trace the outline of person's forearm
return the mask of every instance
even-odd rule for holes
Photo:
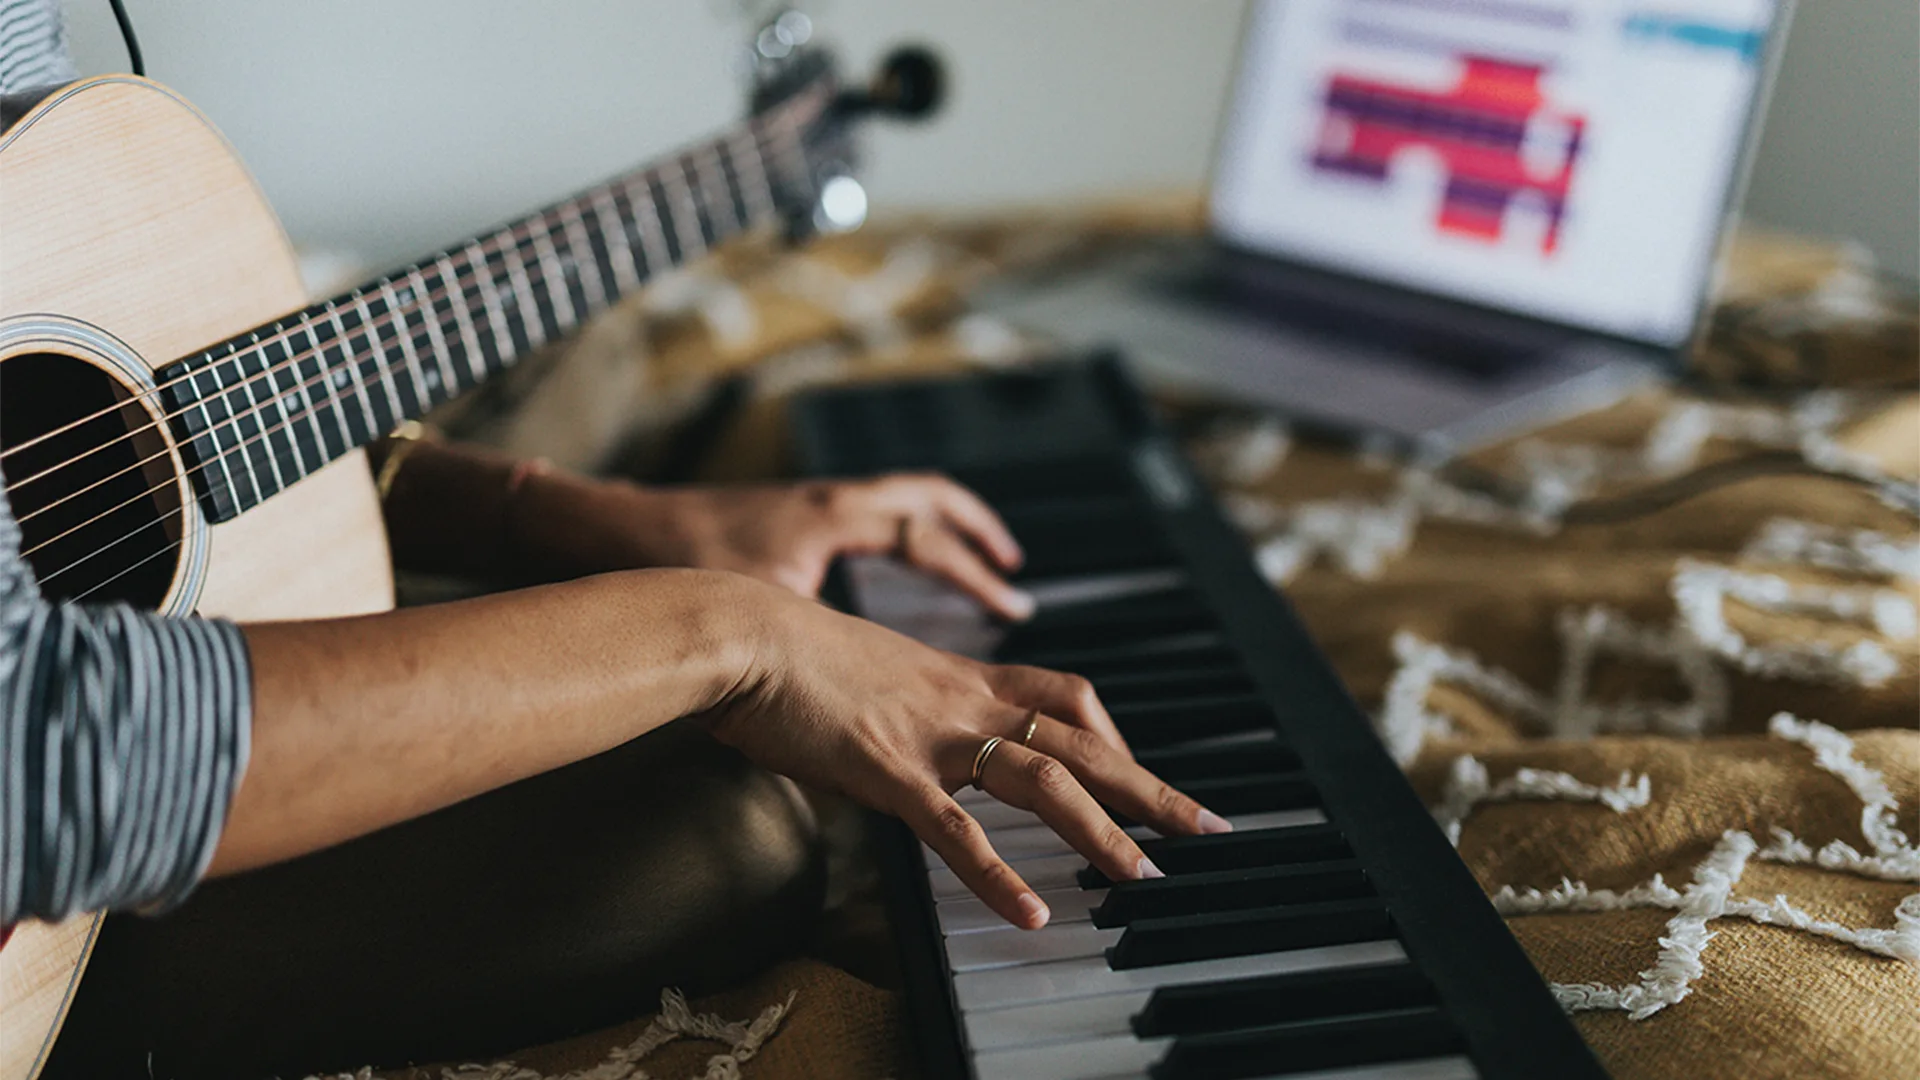
[[[673,719],[713,707],[751,662],[750,613],[732,576],[692,571],[642,571],[352,619],[246,626],[255,682],[251,757],[210,872],[228,873],[316,850],[608,749]]]

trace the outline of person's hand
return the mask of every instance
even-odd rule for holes
[[[1020,566],[1022,551],[997,515],[973,493],[949,479],[933,475],[899,474],[868,480],[723,487],[645,488],[616,481],[575,486],[564,530],[548,525],[547,546],[593,546],[587,560],[598,569],[674,566],[734,571],[777,584],[803,596],[816,597],[832,560],[846,554],[889,554],[954,584],[999,617],[1021,621],[1032,613],[1033,600],[1000,576]],[[523,527],[542,528],[538,520]]]
[[[701,715],[712,733],[760,764],[821,789],[835,791],[902,818],[991,909],[1016,926],[1032,929],[1045,925],[1049,910],[1012,867],[996,854],[980,826],[951,795],[971,781],[975,757],[989,736],[1004,737],[982,769],[981,785],[1004,803],[1030,810],[1114,881],[1159,876],[1159,872],[1101,804],[1170,836],[1228,830],[1229,825],[1136,764],[1106,711],[1085,679],[1037,668],[986,664],[940,651],[874,624],[743,581],[738,602],[754,657],[718,705]],[[1036,709],[1040,719],[1030,746],[1019,741]]]

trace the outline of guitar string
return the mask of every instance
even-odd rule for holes
[[[484,256],[489,253],[508,254],[498,245],[510,239],[514,241],[513,254],[519,254],[521,243],[534,240],[531,230],[536,221],[530,220],[519,223],[483,241],[475,241],[457,256],[448,256],[447,262],[452,263],[456,258],[465,260],[467,271],[473,271],[472,276],[464,272],[457,274],[453,282],[465,294],[467,285],[479,283],[486,272]],[[241,372],[240,388],[248,389],[251,397],[251,383],[318,356],[323,357],[328,346],[338,344],[344,349],[350,342],[353,332],[363,328],[357,327],[323,344],[319,344],[312,323],[302,323],[286,329],[254,345],[271,344],[302,333],[317,344],[312,348],[295,352],[290,350],[288,357],[255,373]],[[84,417],[78,419],[1,453],[0,457],[24,449],[76,427],[124,408],[130,404],[153,398],[160,392],[212,370],[220,362],[216,361],[210,365],[200,368]],[[8,484],[8,490],[14,491],[33,481],[72,465],[94,453],[104,450],[120,442],[152,430],[164,422],[202,407],[204,403],[196,403],[171,413],[163,413],[158,420],[130,430],[103,444],[92,447],[85,452],[52,465],[32,475]],[[363,324],[369,342],[378,348],[378,332],[388,328],[398,321],[404,326],[405,311],[390,311]],[[651,185],[656,170],[650,168],[643,175],[628,178],[597,190],[610,190],[620,195],[630,195],[633,185],[644,179]],[[763,163],[769,157],[781,164],[791,163],[796,153],[800,156],[799,164],[804,164],[804,151],[795,140],[795,145],[787,151],[773,150],[772,154],[762,154]],[[344,365],[339,371],[323,371],[322,376],[345,373],[351,376],[364,394],[360,361]],[[546,285],[546,273],[537,256],[535,265],[521,264],[519,272],[530,277],[537,272],[542,285]],[[430,291],[427,298],[426,313],[430,314],[435,301],[447,298],[447,285],[444,281],[440,289]],[[553,233],[551,214],[543,214],[536,220],[547,233],[550,242],[560,238]],[[265,414],[265,406],[256,403],[253,409],[223,419],[223,422],[251,414]],[[277,396],[271,399],[276,405],[284,394],[269,381],[269,387],[275,391]],[[660,217],[657,210],[658,202],[649,191],[646,197],[649,203],[656,206],[656,218]],[[316,382],[302,383],[298,388],[304,391],[315,387]],[[777,128],[771,133],[776,137],[780,134],[794,134],[789,130]],[[478,249],[482,262],[476,266],[472,249]],[[116,476],[146,463],[140,462],[119,471]],[[711,246],[703,242],[696,258]],[[701,199],[708,203],[711,214],[711,196]],[[157,456],[147,458],[147,462],[154,461]],[[445,329],[447,324],[440,322],[440,328]],[[683,253],[682,262],[688,261]],[[688,183],[690,197],[692,185]]]
[[[767,165],[769,161],[788,168],[799,167],[805,174],[806,150],[797,138],[797,123],[815,118],[798,107],[811,103],[811,95],[805,95],[750,121],[736,135],[722,138],[674,155],[668,160],[677,166],[688,157],[704,152],[719,156],[716,147],[729,144],[739,135],[752,134],[755,153],[760,162],[759,172],[771,182],[772,177]],[[467,246],[478,249],[482,255],[508,253],[497,245],[508,239],[515,239],[514,252],[518,252],[521,239],[532,240],[530,229],[537,221],[551,240],[555,238],[548,218],[602,191],[616,191],[631,196],[634,185],[641,182],[649,184],[668,167],[667,162],[643,167],[630,174],[602,184],[568,200],[558,208],[521,221]],[[91,421],[109,415],[131,403],[150,399],[167,390],[211,370],[215,362],[143,391],[124,401],[108,406],[0,452],[1,460]],[[273,344],[311,329],[306,326],[293,326],[249,345],[250,349]],[[257,378],[325,351],[324,346],[296,354],[252,376]],[[34,479],[65,467],[86,454],[57,463],[29,477],[10,483],[9,490],[14,490]],[[644,197],[646,202],[655,208],[655,217],[660,218],[660,202],[649,190]],[[476,271],[475,282],[485,267],[472,265],[472,256],[463,249],[462,254],[468,261],[467,270]],[[681,172],[690,191],[696,185],[691,174],[682,166]],[[784,149],[778,148],[775,143],[783,135],[792,144]],[[183,409],[162,417],[169,420],[190,410]],[[464,273],[454,280],[458,285],[469,280]],[[435,292],[434,299],[444,298],[444,292]],[[368,323],[369,330],[386,326]],[[120,438],[140,433],[131,430]]]
[[[234,389],[247,389],[251,398],[251,384],[265,378],[276,395],[266,404],[256,403],[252,409],[223,418],[220,424],[229,424],[249,415],[264,416],[270,404],[284,412],[284,405],[278,404],[291,395],[292,390],[307,391],[324,386],[331,375],[348,374],[364,392],[362,368],[365,362],[350,360],[337,369],[323,369],[317,377],[286,390],[274,386],[269,376],[317,356],[323,357],[327,348],[337,344],[345,351],[353,334],[364,329],[368,343],[380,352],[378,332],[392,327],[397,323],[404,332],[407,310],[391,310],[329,341],[300,352],[290,352],[288,357],[255,373],[241,372],[241,381]],[[202,407],[205,403],[197,403],[162,415],[142,426],[132,428],[116,437],[22,479],[8,483],[7,488],[10,492],[19,490],[28,483],[66,468],[124,441],[153,430],[168,421]],[[209,365],[63,426],[0,454],[0,458],[73,428],[152,397],[158,392],[205,373],[217,365],[218,361]],[[23,522],[91,489],[165,456],[169,451],[162,450],[18,519]],[[456,329],[432,313],[437,301],[449,298],[449,285],[443,282],[442,286],[427,293],[424,304],[419,309],[422,326],[426,325],[426,316],[433,315],[435,327],[441,330]],[[466,259],[466,270],[474,272],[470,278],[465,271],[456,275],[453,285],[462,286],[459,291],[464,295],[466,283],[480,283],[487,267],[473,264],[473,256],[463,251],[460,257]],[[523,264],[521,269],[530,286],[536,282],[543,287],[548,283],[543,261],[537,257],[531,265]],[[317,342],[310,325],[290,329],[256,344],[269,344],[303,332],[312,340]],[[769,157],[777,161],[790,161],[796,153],[804,155],[804,150],[797,144],[785,151],[770,148],[771,154],[762,155],[763,160]],[[497,243],[531,229],[532,221],[519,223],[491,238],[490,242]],[[539,219],[551,242],[559,239],[547,222],[548,215],[544,214]],[[611,187],[624,194],[640,177],[634,177]],[[740,230],[747,229],[747,222],[736,211],[733,215]],[[702,250],[691,257],[698,258],[714,245],[703,243]],[[483,253],[489,249],[486,244],[476,242],[468,248],[479,248]],[[678,265],[685,264],[689,260],[684,251]],[[728,237],[716,236],[716,243]],[[525,239],[534,239],[529,230]],[[518,252],[520,244],[516,241],[514,251]],[[449,255],[448,262],[453,262],[455,257]],[[711,204],[711,198],[701,200]],[[496,247],[495,253],[505,253]]]
[[[115,506],[69,528],[56,536],[41,542],[21,554],[28,555],[82,528],[95,524],[130,504],[176,486],[180,480],[189,478],[212,467],[215,463],[226,464],[234,452],[259,442],[274,434],[286,431],[296,421],[314,415],[327,404],[332,404],[337,410],[338,406],[336,397],[332,402],[316,402],[297,412],[289,414],[282,406],[283,421],[272,425],[262,425],[260,430],[221,451],[219,455],[188,469],[125,500]],[[150,528],[169,519],[185,510],[184,505],[143,523],[132,531],[102,545],[50,573],[40,580],[42,585]],[[158,556],[180,545],[181,541],[175,541],[76,597],[80,599]],[[547,283],[544,268],[537,264],[525,268],[529,286],[538,285],[544,287]],[[102,480],[79,492],[72,493],[19,519],[24,521],[106,481]],[[325,382],[324,373],[322,378],[302,385],[303,390]],[[144,460],[149,462],[172,453],[167,449]],[[443,331],[458,327],[444,322],[436,322],[437,327]],[[140,431],[151,430],[157,424],[150,424],[129,434],[136,434]],[[254,467],[242,458],[240,464],[251,472]],[[369,338],[378,350],[377,340],[370,333]],[[114,475],[122,475],[128,470],[124,469]],[[141,462],[127,468],[138,468]],[[301,358],[313,355],[310,351]],[[124,402],[115,408],[124,407]],[[101,448],[96,447],[91,453]]]
[[[22,480],[10,483],[8,491],[16,491],[30,481],[60,470],[129,438],[137,436],[153,429],[166,421],[190,412],[203,406],[197,403],[170,414],[164,414],[159,421],[150,422],[143,426],[131,429],[117,437]],[[353,333],[361,328],[356,327],[354,331],[348,331],[324,345],[317,344],[313,349],[290,355],[287,360],[274,364],[254,375],[244,376],[238,388],[247,389],[251,381],[257,380],[316,355],[323,355],[328,346],[337,343],[344,349],[349,343]],[[24,522],[67,501],[129,472],[143,467],[167,455],[170,451],[162,450],[75,491],[18,519]],[[350,375],[356,388],[364,395],[366,386],[362,378],[364,361],[355,361],[336,369],[323,369],[317,378],[304,382],[293,388],[305,393],[317,387],[324,388],[331,377],[343,374]],[[397,322],[404,331],[406,311],[391,311],[386,315],[365,324],[367,341],[377,350],[381,351],[378,341],[378,331],[389,328]],[[521,271],[526,278],[530,287],[536,279],[541,286],[546,286],[546,270],[537,259],[535,266],[522,264]],[[252,408],[222,419],[221,424],[235,422],[246,416],[265,416],[267,407],[257,402]],[[274,387],[270,378],[269,384],[275,391],[277,396],[270,398],[268,402],[284,413],[285,405],[280,403],[290,396],[289,392]],[[435,301],[446,298],[445,285],[441,289],[429,291],[425,314],[431,314]],[[454,311],[457,325],[451,326],[435,317],[434,327],[443,331],[451,329],[457,330],[458,311]],[[116,404],[111,410],[104,410],[94,416],[102,416],[108,412],[126,407],[136,398]],[[469,270],[484,270],[483,266],[479,267],[473,266],[469,257]],[[466,275],[458,275],[455,282],[466,282]],[[712,245],[704,245],[701,252],[692,257],[696,258]],[[307,332],[310,340],[317,341],[309,328]],[[746,223],[735,215],[743,228]],[[688,261],[683,253],[682,263]],[[423,317],[422,326],[428,325]],[[197,371],[192,374],[196,376],[202,372]],[[716,236],[716,241],[725,238]]]

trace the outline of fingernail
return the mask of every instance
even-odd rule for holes
[[[1138,879],[1145,879],[1162,878],[1166,876],[1149,858],[1142,856],[1138,862],[1136,868]]]
[[[1229,821],[1209,810],[1203,808],[1197,813],[1196,824],[1199,831],[1204,834],[1211,834],[1224,833],[1233,831],[1233,826]]]
[[[1018,589],[1009,591],[1006,600],[1008,611],[1016,621],[1025,621],[1033,616],[1038,603],[1030,593]]]
[[[1050,916],[1049,908],[1033,893],[1025,893],[1019,897],[1017,904],[1022,916],[1023,923],[1030,929],[1038,929],[1045,926]]]

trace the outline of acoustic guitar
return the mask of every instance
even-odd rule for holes
[[[768,229],[792,234],[857,225],[866,204],[851,169],[850,121],[869,112],[924,116],[939,98],[938,69],[924,50],[895,52],[868,88],[843,89],[825,52],[805,47],[757,66],[751,116],[737,128],[321,302],[308,304],[287,237],[251,175],[207,119],[172,90],[137,76],[102,75],[53,90],[0,134],[0,464],[27,558],[46,596],[62,601],[125,601],[174,616],[196,612],[244,620],[339,616],[390,609],[394,595],[384,527],[361,447],[573,329],[647,281],[737,235]],[[25,922],[0,936],[0,1080],[29,1080],[39,1072],[77,985],[103,916],[91,913],[54,925]]]

